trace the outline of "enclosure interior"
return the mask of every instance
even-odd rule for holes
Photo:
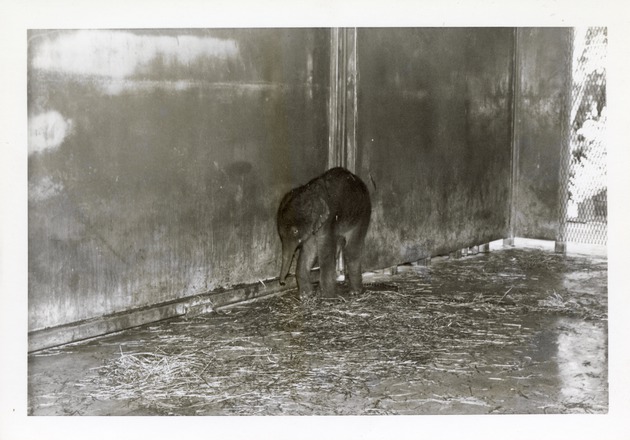
[[[281,249],[274,221],[281,195],[335,165],[347,165],[347,156],[330,161],[330,127],[340,122],[332,109],[331,93],[340,75],[331,66],[338,46],[329,29],[250,29],[29,31],[28,38],[28,154],[29,332],[240,285],[263,282],[278,276]],[[566,114],[571,45],[569,29],[458,28],[356,29],[352,54],[355,70],[343,99],[353,103],[348,111],[355,123],[344,140],[353,159],[352,168],[370,187],[373,209],[362,269],[375,270],[511,236],[553,239],[557,223],[562,114]]]

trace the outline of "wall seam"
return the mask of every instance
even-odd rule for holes
[[[510,126],[511,132],[511,164],[512,166],[510,180],[510,206],[508,238],[509,244],[513,246],[513,241],[516,234],[516,224],[518,193],[518,186],[520,151],[520,114],[519,107],[521,96],[521,64],[519,47],[520,41],[521,29],[515,27],[514,32],[512,78],[512,105],[511,112],[512,114]]]

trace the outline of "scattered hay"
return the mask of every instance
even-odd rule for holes
[[[94,371],[78,387],[89,387],[92,398],[107,400],[133,399],[163,414],[397,414],[400,401],[415,403],[411,410],[436,401],[436,397],[403,387],[415,383],[430,387],[436,372],[466,377],[475,373],[494,374],[499,381],[521,376],[517,372],[532,362],[531,357],[514,357],[530,344],[534,331],[523,318],[529,314],[574,314],[592,319],[606,319],[605,303],[583,305],[578,296],[549,288],[561,274],[565,256],[521,251],[505,266],[506,257],[492,254],[437,264],[424,273],[405,272],[390,278],[385,282],[366,284],[366,292],[359,296],[342,295],[339,299],[325,301],[316,296],[299,298],[295,292],[263,302],[190,319],[180,319],[145,328],[145,347],[121,347],[120,356]],[[468,406],[488,407],[484,400],[473,395],[449,399]],[[397,394],[392,394],[384,384],[396,380],[405,384]],[[535,266],[540,283],[533,283],[527,276]]]

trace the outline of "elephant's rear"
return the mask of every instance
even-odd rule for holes
[[[366,185],[359,177],[342,168],[337,168],[329,171],[329,190],[331,199],[337,202],[334,226],[335,235],[341,239],[345,269],[351,292],[359,294],[362,290],[362,275],[361,262],[365,238],[369,225],[371,213],[371,205],[370,196]],[[329,289],[334,291],[334,287]]]
[[[357,176],[344,168],[338,167],[327,171],[323,177],[326,185],[331,204],[336,206],[332,209],[338,217],[337,221],[342,224],[348,224],[356,226],[360,224],[362,229],[366,230],[370,220],[371,210],[371,203],[368,189],[364,182]]]

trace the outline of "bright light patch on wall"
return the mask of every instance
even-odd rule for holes
[[[229,58],[238,54],[237,42],[207,36],[199,37],[190,35],[172,36],[150,35],[139,35],[126,31],[92,30],[80,30],[61,34],[53,38],[47,39],[37,45],[32,62],[33,68],[57,72],[84,75],[97,75],[121,79],[130,76],[160,57],[166,63],[178,63],[186,66],[201,57]]]
[[[28,125],[28,150],[30,154],[56,148],[61,144],[72,129],[72,121],[64,119],[62,115],[56,111],[51,111],[42,113],[29,118]]]
[[[35,184],[29,182],[28,189],[28,196],[29,200],[33,202],[42,201],[50,198],[60,194],[63,189],[62,184],[54,181],[48,176],[43,178]]]

